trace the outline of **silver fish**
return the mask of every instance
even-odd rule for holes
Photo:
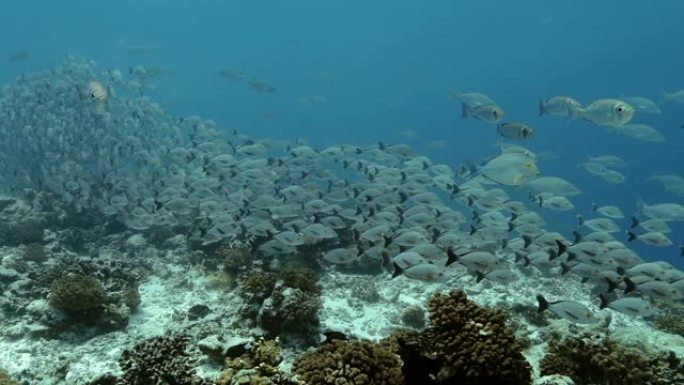
[[[534,136],[534,129],[526,124],[520,123],[500,123],[497,127],[498,134],[504,137],[509,139],[522,141],[530,139]]]
[[[538,307],[538,311],[542,312],[548,309],[549,310],[559,317],[574,323],[583,324],[592,324],[598,322],[598,319],[593,314],[590,309],[584,305],[574,301],[560,300],[562,301],[549,302],[541,295],[537,295]]]

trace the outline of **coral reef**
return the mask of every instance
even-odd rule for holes
[[[239,247],[221,246],[216,251],[216,255],[223,263],[224,270],[228,272],[237,273],[247,270],[251,267],[254,259],[250,251],[247,247]]]
[[[481,307],[469,300],[463,291],[454,290],[447,294],[436,294],[429,300],[430,325],[423,333],[402,331],[391,337],[387,343],[395,348],[404,362],[403,372],[408,384],[430,384],[454,383],[466,385],[493,383],[504,385],[525,385],[531,383],[531,368],[522,354],[522,348],[519,342],[515,339],[513,331],[507,326],[503,312]]]
[[[405,384],[401,369],[402,361],[397,355],[382,345],[364,341],[351,341],[333,340],[310,352],[304,353],[295,360],[293,370],[299,380],[303,380],[305,384],[374,385],[398,385]]]
[[[255,269],[240,276],[238,283],[240,288],[240,292],[243,296],[250,297],[255,300],[263,300],[271,295],[278,279],[277,275],[274,273],[263,271],[264,270]]]
[[[19,382],[13,380],[4,370],[0,369],[0,385],[19,385]]]
[[[300,290],[311,295],[321,295],[321,288],[318,282],[318,276],[314,270],[306,268],[298,268],[296,269],[287,269],[283,270],[279,273],[279,277],[283,282],[284,286]]]
[[[296,270],[286,270],[277,273],[260,270],[254,270],[241,275],[239,283],[240,292],[248,302],[248,306],[244,309],[243,314],[245,318],[255,320],[257,324],[272,335],[278,335],[289,332],[301,333],[311,331],[315,331],[318,325],[318,313],[322,305],[321,298],[321,289],[318,283],[316,273],[309,269],[298,269]]]
[[[238,356],[234,357],[230,357],[225,360],[225,368],[216,380],[216,385],[236,385],[240,384],[249,385],[294,385],[298,384],[290,376],[278,369],[278,367],[282,359],[280,344],[278,339],[270,340],[266,340],[262,338],[255,343],[250,349]]]
[[[291,332],[305,332],[314,329],[318,324],[318,313],[322,305],[320,296],[305,292],[300,289],[288,287],[279,283],[274,289],[270,297],[263,302],[257,317],[257,321],[260,326],[272,334],[278,335],[284,331]]]
[[[192,361],[188,350],[188,338],[184,336],[166,336],[152,338],[138,343],[130,350],[125,350],[120,359],[120,365],[124,373],[116,384],[120,385],[210,385],[211,382],[204,380],[196,375],[192,366]]]
[[[51,287],[50,304],[54,307],[71,315],[83,315],[99,313],[108,302],[107,294],[101,282],[95,278],[77,274],[69,274],[54,281]]]
[[[630,350],[612,340],[608,336],[585,334],[580,336],[563,339],[555,338],[549,342],[548,352],[541,362],[541,371],[542,375],[559,374],[568,376],[578,385],[603,384],[617,385],[640,384],[650,384],[655,385],[678,384],[684,377],[684,367],[673,354],[656,357],[650,357],[640,352]]]
[[[0,271],[0,288],[3,292],[3,300],[0,308],[8,324],[27,322],[32,323],[31,334],[49,338],[90,338],[97,334],[114,330],[119,330],[127,325],[130,314],[140,305],[139,282],[146,276],[148,268],[143,265],[145,261],[127,259],[125,255],[119,253],[84,257],[78,256],[51,241],[49,260],[41,264],[37,264],[26,261],[23,253],[4,258]]]
[[[43,241],[44,231],[47,225],[46,213],[34,209],[30,203],[23,200],[4,197],[2,200],[2,210],[0,210],[0,245],[7,246],[17,246],[21,244],[29,244]]]
[[[426,323],[426,317],[425,310],[418,306],[409,306],[402,312],[401,317],[401,322],[405,325],[417,329],[421,329],[425,327]]]
[[[661,314],[656,315],[653,320],[654,325],[656,329],[672,334],[678,335],[684,337],[684,311],[681,310],[677,311],[672,310]]]
[[[41,244],[37,242],[33,242],[26,245],[23,254],[24,260],[39,263],[45,262],[48,258],[48,254],[45,247]]]

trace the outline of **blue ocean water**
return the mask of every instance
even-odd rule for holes
[[[640,198],[649,203],[683,201],[648,179],[653,174],[683,174],[684,106],[666,103],[661,115],[638,115],[634,121],[652,124],[666,136],[665,143],[649,143],[619,136],[589,123],[537,116],[537,98],[558,94],[571,95],[584,103],[600,98],[632,94],[657,99],[659,88],[683,89],[682,54],[684,3],[674,0],[651,2],[628,0],[558,2],[538,1],[375,1],[371,2],[172,0],[74,1],[65,2],[4,0],[0,17],[0,52],[7,57],[22,49],[29,53],[26,61],[0,60],[0,83],[9,83],[21,73],[55,67],[67,53],[95,60],[100,68],[126,68],[137,65],[170,69],[173,75],[155,79],[156,89],[148,94],[174,113],[214,119],[223,129],[235,129],[255,137],[301,138],[316,146],[341,143],[406,142],[435,161],[455,166],[464,161],[476,162],[496,154],[495,131],[491,125],[460,118],[460,104],[449,99],[449,90],[480,91],[492,97],[506,112],[506,120],[527,122],[537,130],[528,147],[537,152],[551,152],[556,157],[538,162],[543,175],[563,176],[581,188],[584,194],[572,199],[579,211],[589,217],[591,202],[614,204],[631,214]],[[576,166],[589,155],[617,154],[629,162],[626,184],[612,185],[588,174]],[[217,75],[220,69],[239,69],[251,77],[266,80],[278,89],[276,94],[260,94]],[[635,244],[634,249],[646,259],[663,259],[682,268],[684,263],[676,247],[656,248]],[[549,228],[569,234],[575,224],[574,213],[561,214],[548,213]],[[154,53],[131,56],[128,50],[133,44],[154,47]],[[684,242],[684,226],[675,223],[671,237],[675,244]]]

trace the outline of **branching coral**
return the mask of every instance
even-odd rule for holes
[[[404,381],[401,369],[402,363],[401,359],[383,345],[375,344],[365,341],[350,341],[334,340],[323,345],[314,351],[305,353],[297,358],[293,367],[298,379],[303,380],[305,384],[312,385],[326,384],[345,385],[402,385]]]
[[[465,293],[455,290],[446,295],[437,294],[429,300],[430,326],[422,333],[402,332],[390,339],[389,344],[395,346],[405,363],[404,372],[408,383],[432,384],[453,383],[468,385],[496,383],[502,385],[525,385],[531,383],[531,368],[522,354],[521,344],[515,339],[513,332],[506,324],[504,314],[497,310],[484,308],[467,299]]]
[[[119,385],[209,385],[212,383],[202,379],[196,375],[192,367],[192,360],[187,350],[188,346],[188,339],[184,336],[163,336],[149,339],[136,344],[132,350],[125,350],[120,359],[120,365],[124,373],[117,383]]]
[[[279,339],[271,340],[260,339],[246,352],[237,357],[226,359],[225,365],[226,369],[221,373],[216,381],[217,385],[296,385],[297,383],[288,375],[284,373],[277,368],[282,359]]]
[[[554,339],[549,342],[548,352],[541,363],[541,371],[543,375],[554,374],[561,374],[572,378],[577,385],[603,384],[616,385],[645,384],[660,385],[682,383],[678,381],[684,378],[684,366],[671,356],[650,358],[644,354],[630,350],[604,336],[586,334],[581,336],[564,339]]]

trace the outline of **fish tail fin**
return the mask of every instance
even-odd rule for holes
[[[561,263],[561,275],[564,275],[570,272],[571,268],[570,266],[564,263]]]
[[[594,202],[591,203],[592,211],[595,212],[596,212],[598,208],[598,205]]]
[[[529,235],[522,235],[521,239],[522,238],[524,242],[524,248],[526,249],[532,244],[533,240]]]
[[[462,111],[461,118],[464,119],[468,119],[468,116],[469,118],[471,114],[470,112],[470,108],[464,103],[462,103]]]
[[[606,277],[605,279],[608,286],[607,293],[612,293],[617,287],[617,282],[615,282]]]
[[[545,106],[544,99],[540,98],[539,97],[538,108],[538,116],[543,116],[545,113]]]
[[[637,227],[638,225],[639,227],[640,222],[635,216],[631,217],[631,224],[630,228],[632,229]]]
[[[556,243],[558,247],[558,251],[557,255],[560,256],[566,252],[567,250],[567,246],[559,240],[556,240]]]
[[[575,244],[579,243],[582,239],[582,234],[580,233],[576,230],[575,230],[572,232],[574,236],[574,244]]]
[[[583,216],[582,215],[578,215],[576,216],[577,220],[578,227],[582,226],[584,224],[585,220]]]
[[[387,248],[392,242],[392,237],[385,235],[383,235],[383,243],[385,248]]]
[[[514,253],[514,262],[518,263],[519,262],[524,259],[524,254],[522,252],[516,251]]]
[[[627,232],[628,237],[627,241],[630,242],[636,239],[637,239],[637,235],[634,232],[628,231]]]
[[[540,294],[539,293],[536,297],[536,298],[538,302],[538,312],[540,313],[548,309],[549,305],[549,302]]]
[[[447,250],[447,254],[448,258],[446,263],[445,266],[448,266],[454,263],[455,262],[457,262],[460,257],[460,256],[455,253],[450,246]]]
[[[552,249],[549,249],[547,253],[549,256],[548,260],[551,261],[555,260],[558,256],[558,255],[556,251]]]
[[[604,292],[599,295],[600,303],[599,308],[602,309],[606,308],[608,305],[608,300]]]
[[[684,245],[682,244],[681,244],[677,247],[679,247],[680,256],[683,257],[684,257]]]
[[[524,262],[524,266],[526,267],[530,265],[531,263],[531,261],[528,256],[524,255],[526,256],[523,256]]]
[[[626,294],[634,291],[637,289],[636,285],[630,278],[626,277],[624,279],[626,286],[624,293]]]
[[[393,262],[394,271],[392,275],[392,279],[393,279],[402,274],[404,270],[395,262]]]

